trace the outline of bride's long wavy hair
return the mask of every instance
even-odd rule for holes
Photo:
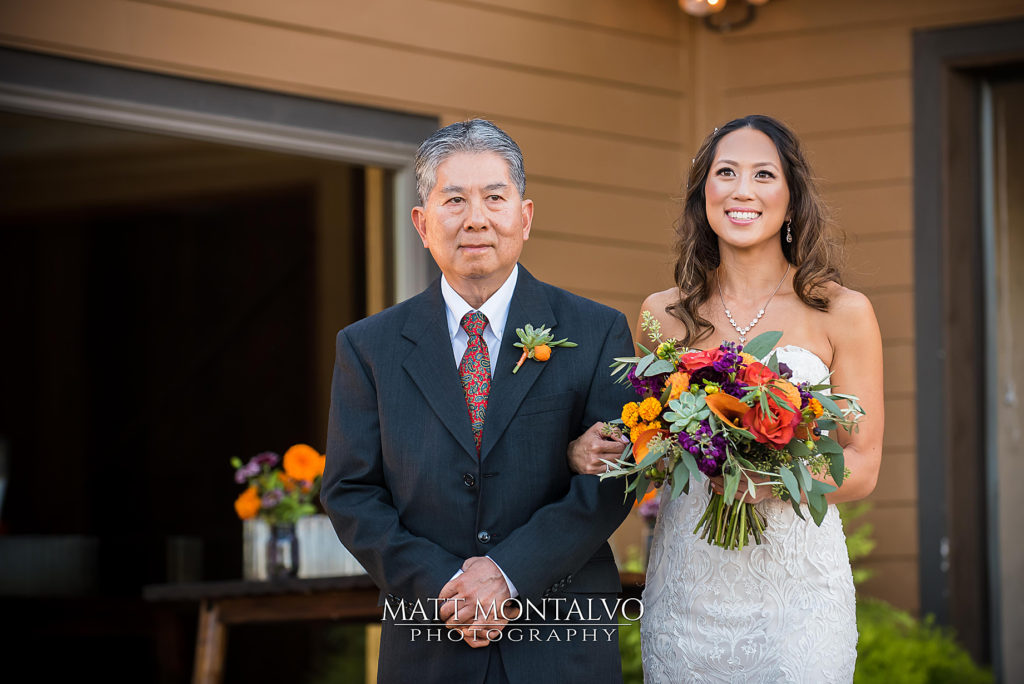
[[[676,222],[676,262],[674,274],[679,293],[679,300],[665,310],[680,320],[686,328],[685,345],[691,345],[711,331],[714,327],[698,310],[712,295],[716,269],[720,263],[718,240],[707,219],[705,187],[720,139],[736,130],[749,127],[764,133],[772,140],[779,154],[790,195],[790,211],[793,243],[785,241],[785,230],[780,229],[779,238],[784,256],[795,269],[793,285],[797,294],[804,303],[818,310],[826,311],[829,303],[823,287],[829,281],[841,283],[840,269],[843,253],[841,237],[836,235],[826,206],[814,182],[809,165],[796,137],[790,129],[775,119],[762,115],[752,115],[732,120],[709,135],[701,145],[689,171],[681,215]]]

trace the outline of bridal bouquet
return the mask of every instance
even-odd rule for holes
[[[832,387],[824,377],[821,384],[791,383],[791,372],[772,350],[782,336],[782,332],[766,332],[742,346],[728,342],[707,351],[685,349],[674,340],[661,340],[660,324],[646,311],[641,325],[655,345],[653,352],[638,344],[645,356],[616,358],[611,371],[618,381],[631,384],[641,399],[624,405],[620,419],[609,421],[607,431],[628,434],[630,443],[618,461],[604,461],[610,468],[601,478],[626,478],[626,494],[633,490],[639,500],[651,486],[665,486],[672,499],[689,490],[690,482],[722,475],[725,494],[712,493],[706,510],[694,530],[710,543],[728,549],[741,549],[752,540],[760,544],[767,520],[752,504],[734,500],[741,480],[753,496],[758,487],[770,487],[774,496],[791,502],[797,515],[804,518],[799,504],[805,498],[813,521],[820,526],[827,510],[825,494],[835,490],[847,474],[840,445],[827,435],[839,427],[856,430],[856,420],[864,413],[855,396],[822,393]],[[840,409],[833,398],[846,400],[848,408]],[[814,478],[828,474],[836,485]]]

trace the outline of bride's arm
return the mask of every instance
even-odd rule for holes
[[[834,297],[829,318],[832,322],[830,336],[833,349],[832,376],[833,391],[857,397],[865,412],[858,422],[858,428],[854,433],[840,427],[833,436],[844,449],[844,461],[849,474],[839,489],[825,496],[830,504],[863,499],[874,490],[880,469],[884,424],[883,377],[883,359],[881,338],[877,321],[869,300],[863,294],[850,290],[843,290]],[[839,401],[841,407],[846,403]]]

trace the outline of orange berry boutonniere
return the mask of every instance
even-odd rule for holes
[[[526,324],[524,328],[517,328],[516,332],[521,340],[513,345],[522,348],[523,352],[513,370],[514,375],[529,357],[541,362],[549,361],[553,347],[577,347],[576,343],[568,341],[568,339],[554,340],[550,330],[542,325],[535,329],[531,324]]]

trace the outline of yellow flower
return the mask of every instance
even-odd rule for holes
[[[660,344],[655,351],[657,357],[664,360],[671,360],[676,351],[674,343],[669,341],[667,341]]]
[[[760,362],[757,358],[752,355],[745,352],[741,352],[740,354],[743,364],[748,365],[748,366],[753,363]]]
[[[821,403],[818,399],[812,397],[809,401],[808,406],[812,411],[815,419],[820,418],[823,414],[823,407]]]
[[[252,518],[259,512],[261,505],[261,500],[259,495],[255,486],[251,486],[244,491],[236,500],[234,504],[236,512],[240,519],[244,520]]]
[[[633,428],[637,425],[639,419],[638,406],[637,402],[630,402],[623,406],[621,418],[626,427]]]
[[[650,397],[641,402],[639,406],[639,417],[645,421],[651,421],[658,417],[661,413],[662,407],[658,399]]]
[[[684,372],[676,372],[671,374],[666,382],[665,388],[670,390],[669,401],[678,399],[681,394],[689,389],[689,376]]]
[[[630,430],[630,441],[634,443],[640,435],[649,430],[656,429],[661,429],[662,426],[659,420],[649,423],[639,423]]]
[[[705,389],[706,394],[711,395],[719,392],[720,390],[719,386],[712,384],[706,384],[704,389]]]

